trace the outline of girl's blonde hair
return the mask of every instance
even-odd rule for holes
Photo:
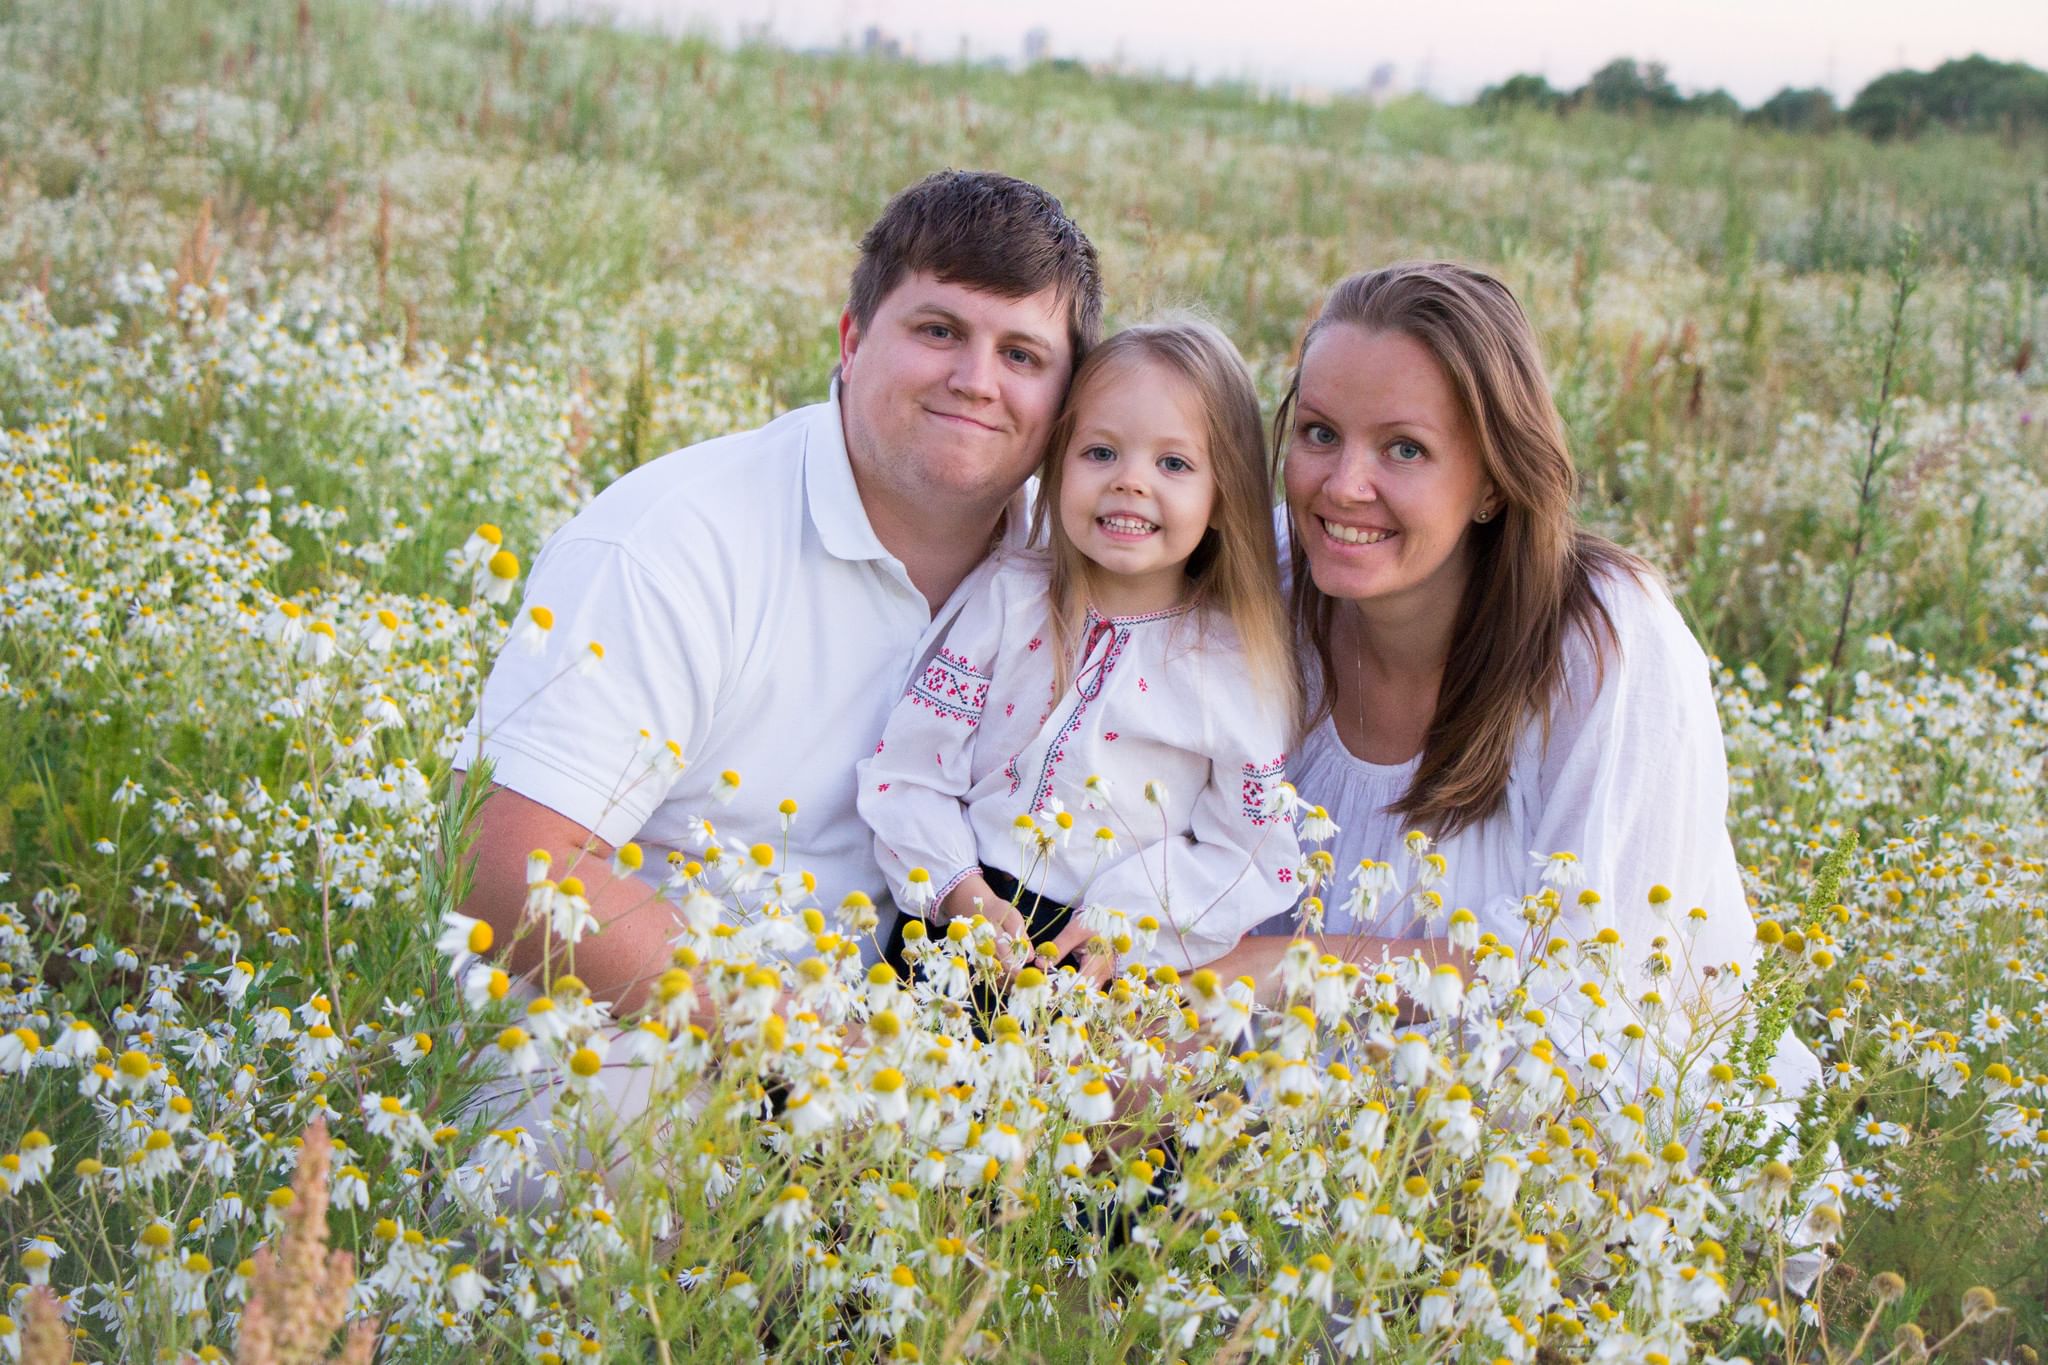
[[[1646,562],[1579,525],[1576,514],[1577,478],[1563,422],[1553,401],[1534,332],[1509,288],[1483,272],[1443,261],[1396,265],[1346,278],[1333,287],[1300,346],[1304,358],[1325,329],[1339,325],[1406,336],[1425,346],[1439,364],[1479,441],[1480,464],[1502,501],[1490,520],[1468,527],[1473,567],[1457,610],[1453,642],[1416,773],[1404,795],[1389,808],[1443,839],[1501,809],[1518,738],[1533,719],[1547,741],[1550,712],[1565,690],[1565,645],[1572,632],[1586,637],[1601,668],[1619,644],[1596,585],[1611,576],[1656,577]],[[1297,526],[1292,541],[1292,613],[1320,672],[1319,704],[1307,720],[1311,726],[1330,713],[1337,689],[1332,637],[1337,602],[1315,586]],[[1285,456],[1302,377],[1298,365],[1275,419],[1274,442]]]
[[[1272,515],[1275,482],[1254,382],[1235,346],[1215,326],[1197,319],[1176,319],[1127,328],[1092,348],[1079,366],[1049,436],[1031,538],[1050,547],[1052,625],[1059,691],[1072,681],[1075,651],[1096,567],[1066,535],[1059,514],[1066,459],[1088,394],[1100,383],[1145,381],[1129,372],[1142,361],[1162,366],[1192,387],[1206,417],[1207,458],[1216,483],[1211,525],[1185,564],[1196,623],[1218,612],[1235,628],[1255,684],[1291,717],[1299,709],[1292,634],[1280,593]]]

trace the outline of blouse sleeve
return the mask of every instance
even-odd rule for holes
[[[1010,576],[997,571],[963,604],[938,649],[893,708],[875,752],[857,766],[857,811],[873,832],[876,857],[899,906],[916,914],[926,901],[940,898],[981,867],[964,800],[972,785],[974,743],[988,703],[1011,593],[1004,590]],[[908,874],[922,868],[931,881],[913,889]]]
[[[1542,890],[1543,860],[1565,852],[1575,857],[1559,888],[1566,904],[1565,933],[1583,938],[1611,926],[1621,933],[1630,966],[1644,960],[1652,937],[1667,935],[1677,971],[1698,980],[1706,967],[1722,972],[1730,961],[1747,963],[1753,954],[1754,928],[1727,828],[1728,783],[1724,745],[1706,657],[1663,590],[1625,578],[1609,583],[1604,593],[1619,645],[1597,660],[1589,644],[1576,640],[1567,669],[1568,694],[1553,709],[1547,745],[1538,742],[1526,892]],[[1509,942],[1520,942],[1525,926],[1516,922],[1487,924]],[[1706,921],[1692,934],[1681,927],[1694,906],[1703,907]],[[1667,911],[1652,909],[1654,887],[1668,889]],[[1583,903],[1581,887],[1597,892],[1598,901]],[[1494,906],[1495,916],[1513,915],[1516,907]]]
[[[1159,931],[1153,948],[1133,954],[1139,960],[1189,969],[1221,957],[1259,923],[1291,906],[1297,897],[1299,850],[1291,815],[1271,809],[1273,792],[1285,779],[1290,719],[1282,708],[1254,694],[1239,654],[1219,649],[1203,660],[1201,728],[1209,761],[1208,781],[1194,799],[1187,832],[1146,844],[1103,868],[1085,889],[1084,903],[1115,908],[1135,919],[1149,912],[1159,916]]]

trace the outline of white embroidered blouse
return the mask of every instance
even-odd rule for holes
[[[1047,559],[1040,551],[1004,550],[1002,561],[949,629],[941,648],[890,714],[881,744],[858,769],[858,809],[875,834],[876,855],[900,907],[913,908],[941,897],[984,867],[1001,869],[1041,896],[1076,907],[1101,906],[1160,922],[1153,945],[1136,934],[1135,958],[1190,968],[1223,955],[1247,930],[1295,901],[1299,854],[1291,818],[1277,809],[1274,790],[1284,779],[1290,716],[1253,686],[1238,640],[1227,620],[1197,617],[1188,607],[1142,616],[1085,617],[1073,681],[1056,696]],[[1027,851],[1018,831],[1019,815],[1054,833],[1061,809],[1075,817],[1071,835],[1045,851]],[[912,886],[911,870],[925,869],[930,883]],[[1105,851],[1099,828],[1115,833],[1113,851]]]

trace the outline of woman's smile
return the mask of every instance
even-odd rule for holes
[[[1319,516],[1318,520],[1329,538],[1345,546],[1368,546],[1383,543],[1399,533],[1390,529],[1353,526],[1333,521]]]

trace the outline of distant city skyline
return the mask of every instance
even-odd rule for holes
[[[1515,73],[1536,72],[1560,88],[1573,88],[1617,55],[1662,63],[1682,91],[1724,88],[1752,107],[1787,85],[1826,88],[1843,104],[1874,77],[1901,67],[1924,69],[1972,53],[2048,67],[2048,5],[2042,0],[1960,0],[1936,6],[1921,0],[1755,0],[1584,0],[1569,4],[1508,0],[1434,0],[1427,5],[1328,0],[1266,0],[1249,19],[1245,7],[1157,0],[1037,0],[1029,5],[997,6],[982,0],[531,0],[538,14],[592,13],[675,31],[699,29],[728,44],[765,33],[793,48],[861,46],[870,29],[920,59],[1025,60],[1027,53],[1212,79],[1245,79],[1270,88],[1312,90],[1415,89],[1458,102]]]

